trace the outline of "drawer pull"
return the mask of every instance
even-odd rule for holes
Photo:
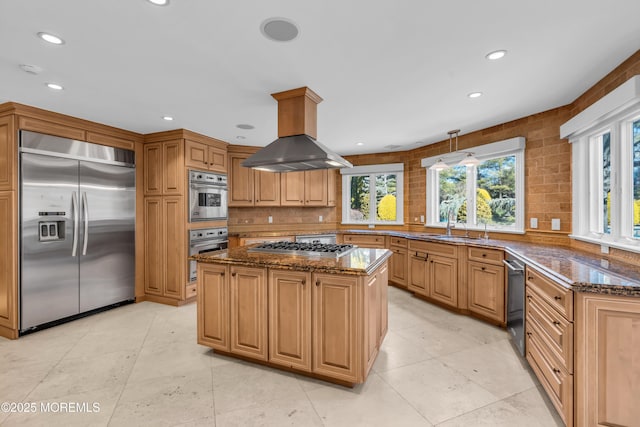
[[[554,300],[558,301],[563,299],[562,298],[561,296],[560,296],[554,296]]]
[[[232,277],[236,277],[237,272],[236,274],[236,272],[232,272]]]
[[[526,335],[530,337],[532,336],[532,333],[530,332],[526,332]]]
[[[306,279],[302,279],[301,284],[304,285],[306,284]]]
[[[557,374],[559,374],[561,371],[558,369],[554,367],[553,369],[552,367],[552,371]]]
[[[532,280],[535,278],[533,276],[529,276],[528,275],[527,280]]]
[[[484,254],[483,252],[482,257],[486,257],[487,256],[485,252]]]
[[[552,323],[556,326],[560,326],[562,324],[558,321],[553,321]]]
[[[316,286],[319,286],[321,283],[321,281],[319,280],[316,281]]]
[[[220,276],[221,275],[223,278],[225,276],[225,272],[221,272]]]
[[[486,270],[486,267],[482,266],[484,267],[481,267],[481,270],[484,271]]]

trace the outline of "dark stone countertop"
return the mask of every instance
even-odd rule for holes
[[[199,262],[225,264],[238,264],[247,266],[275,268],[300,271],[312,271],[351,275],[369,275],[380,266],[391,256],[392,252],[386,249],[357,248],[340,258],[328,258],[308,256],[295,256],[254,252],[247,251],[254,245],[249,245],[202,255],[196,255],[189,258]]]
[[[343,229],[314,233],[306,232],[302,234],[366,234],[385,235],[406,238],[410,240],[417,240],[497,249],[501,249],[523,260],[526,264],[538,269],[555,279],[559,283],[577,292],[584,292],[627,296],[640,297],[640,253],[638,257],[638,263],[634,264],[606,258],[572,248],[560,246],[503,240],[456,237],[450,238],[445,238],[441,235],[428,233],[373,229],[369,230],[357,229]],[[250,236],[264,236],[264,233],[255,233]],[[298,233],[287,232],[280,235],[294,235]],[[279,233],[269,233],[270,236],[277,236]]]

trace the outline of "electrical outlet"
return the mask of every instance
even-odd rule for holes
[[[609,246],[605,245],[601,245],[601,253],[604,254],[609,254]]]
[[[554,230],[559,230],[561,229],[560,220],[561,219],[555,218],[552,219],[551,229]]]
[[[420,222],[423,223],[425,222],[425,218],[424,215],[420,215]]]
[[[323,216],[321,215],[319,215],[318,220],[319,222],[323,222]]]
[[[531,218],[530,221],[530,228],[535,229],[539,228],[538,227],[538,218]]]
[[[268,223],[272,224],[271,223],[273,222],[273,220],[272,216],[268,216]]]
[[[368,228],[372,229],[375,228],[375,225],[373,224],[370,224],[369,223]]]

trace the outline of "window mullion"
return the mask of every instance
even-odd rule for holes
[[[370,223],[374,224],[377,223],[377,209],[376,202],[377,188],[376,175],[372,173],[369,177],[370,205],[369,207]]]

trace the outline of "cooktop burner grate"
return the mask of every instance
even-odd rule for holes
[[[350,244],[333,244],[313,243],[297,242],[280,241],[274,242],[264,243],[249,249],[248,252],[256,252],[280,254],[303,256],[309,256],[338,258],[347,254],[356,248],[357,246]]]

